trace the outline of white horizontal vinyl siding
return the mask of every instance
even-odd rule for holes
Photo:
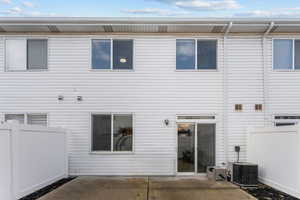
[[[176,114],[209,114],[213,113],[217,115],[217,165],[225,161],[222,117],[223,103],[223,57],[222,40],[219,41],[218,56],[218,71],[188,72],[176,72],[176,45],[174,37],[135,37],[135,66],[133,71],[110,71],[90,70],[90,38],[86,36],[54,36],[48,35],[48,42],[49,50],[48,55],[48,71],[38,72],[4,72],[4,53],[3,40],[0,41],[0,94],[0,107],[1,113],[25,112],[48,113],[50,126],[60,126],[70,130],[69,139],[69,164],[71,174],[127,175],[170,175],[175,173],[176,150]],[[115,112],[134,113],[134,153],[122,155],[118,154],[90,154],[90,116],[91,112]],[[169,119],[171,123],[166,127],[163,123],[164,119]],[[83,96],[83,101],[77,103],[76,96]],[[64,100],[59,102],[56,97],[63,94]]]
[[[254,111],[255,104],[264,104],[263,94],[264,96],[263,85],[263,68],[262,45],[262,38],[241,38],[237,37],[233,38],[230,38],[226,41],[227,47],[227,79],[228,87],[227,92],[228,100],[227,98],[228,106],[227,104],[228,120],[228,157],[229,161],[236,161],[237,157],[233,147],[237,145],[241,146],[240,161],[246,161],[247,127],[264,126],[264,112]],[[235,111],[234,104],[243,104],[243,109],[241,112]]]
[[[269,113],[269,118],[268,120],[270,124],[274,121],[273,115],[300,115],[300,70],[293,71],[273,70],[272,53],[273,55],[272,43],[272,39],[283,38],[300,39],[300,37],[298,36],[289,35],[288,37],[284,37],[276,36],[268,38],[266,42],[267,52],[266,60],[268,73],[268,91]]]

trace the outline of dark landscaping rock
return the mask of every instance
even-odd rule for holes
[[[259,184],[258,187],[241,188],[250,194],[255,197],[259,200],[300,200],[296,198],[270,187],[263,184]]]
[[[58,181],[37,191],[24,197],[18,200],[35,200],[54,190],[66,183],[76,178],[77,177],[67,177],[69,178],[65,178]]]

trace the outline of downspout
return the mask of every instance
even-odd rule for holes
[[[224,34],[223,39],[223,123],[224,143],[225,158],[226,164],[225,162],[226,166],[229,161],[229,159],[228,152],[229,154],[228,145],[228,75],[227,77],[228,72],[227,67],[228,69],[227,56],[227,42],[226,44],[228,34],[230,33],[230,30],[234,23],[230,22],[227,27]]]
[[[268,117],[269,111],[268,113],[269,109],[268,101],[269,97],[268,82],[268,68],[266,56],[268,55],[267,52],[267,37],[270,32],[274,26],[274,22],[271,22],[268,28],[264,33],[262,39],[262,48],[263,66],[263,101],[264,119],[264,126],[268,126],[269,124],[269,115]]]

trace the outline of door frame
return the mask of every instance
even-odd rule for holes
[[[216,115],[176,115],[176,123],[175,127],[176,141],[176,151],[175,172],[176,176],[206,176],[206,173],[198,173],[198,153],[197,149],[198,147],[198,143],[197,138],[198,140],[197,129],[197,124],[214,124],[215,126],[215,161],[217,164],[217,157],[216,159],[217,151],[217,147],[216,143],[217,137],[217,124]],[[194,172],[178,172],[178,134],[177,129],[178,131],[178,124],[183,124],[185,123],[190,124],[194,124],[195,130],[195,135],[194,148],[195,152],[194,156],[195,156],[194,160],[195,168]],[[178,119],[178,116],[197,116],[214,117],[214,119]]]

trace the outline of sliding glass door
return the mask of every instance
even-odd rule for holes
[[[200,173],[206,173],[206,168],[209,166],[214,166],[215,164],[215,124],[197,124],[197,172]]]
[[[195,125],[193,124],[185,123],[181,123],[179,124],[178,125],[177,131],[178,137],[178,155],[177,153],[178,161],[178,172],[194,172],[195,170]]]
[[[211,124],[207,123],[208,124],[198,123],[178,123],[177,126],[178,147],[177,160],[177,172],[182,174],[189,173],[195,174],[200,173],[206,173],[207,166],[215,166],[215,132],[216,132],[215,128],[215,124]]]

